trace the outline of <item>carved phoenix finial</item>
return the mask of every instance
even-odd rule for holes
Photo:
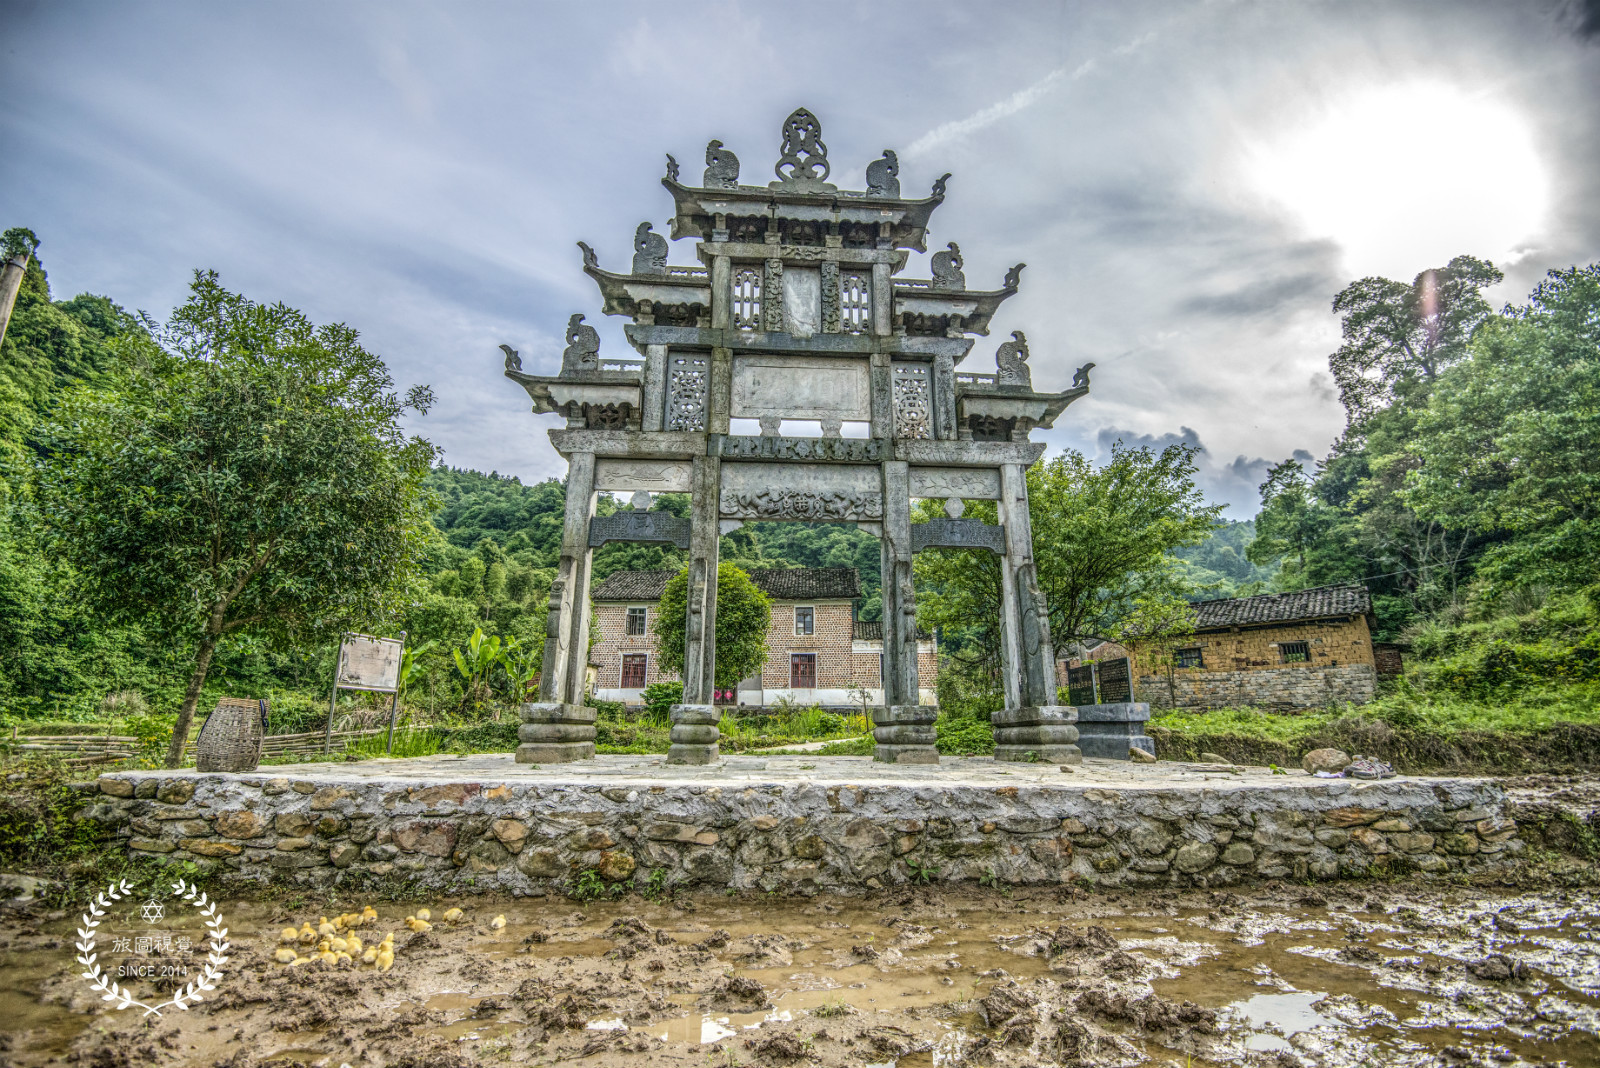
[[[583,241],[579,240],[577,244],[582,251],[584,266],[588,268],[598,269],[598,265],[597,256],[594,250]]]
[[[705,154],[706,167],[703,178],[703,187],[710,188],[733,189],[737,188],[740,169],[740,162],[736,154],[725,148],[722,142],[714,139],[708,143]]]
[[[500,344],[499,347],[505,354],[505,369],[508,371],[522,371],[522,366],[518,351],[505,344]]]
[[[1026,263],[1018,263],[1008,270],[1004,278],[1003,288],[1014,290],[1018,288],[1020,277],[1020,272],[1026,267]]]
[[[649,221],[640,222],[636,230],[634,241],[635,252],[632,265],[632,274],[637,275],[667,275],[667,265],[668,246],[666,238],[652,232],[653,226]]]
[[[600,344],[599,332],[583,322],[585,316],[579,312],[570,316],[566,334],[567,345],[563,352],[562,373],[577,371],[594,371],[599,369],[598,351]]]
[[[958,245],[952,242],[947,245],[947,250],[933,254],[931,265],[933,289],[947,291],[965,291],[966,283],[963,271],[964,262]]]
[[[1089,372],[1097,365],[1093,362],[1090,362],[1076,369],[1072,384],[1074,388],[1083,388],[1087,389],[1090,385]]]
[[[1031,370],[1026,362],[1029,356],[1029,351],[1025,335],[1021,330],[1011,332],[1014,340],[1006,342],[999,346],[996,355],[997,376],[996,383],[1001,386],[1018,386],[1031,389]]]
[[[944,198],[946,191],[946,183],[953,175],[947,172],[935,181],[932,188],[932,198]]]
[[[867,196],[895,199],[900,198],[900,186],[898,178],[899,168],[896,154],[893,150],[885,149],[882,158],[869,164],[866,171],[867,189]]]
[[[674,182],[679,182],[680,168],[678,163],[675,158],[671,153],[666,153],[666,167],[667,177]]]

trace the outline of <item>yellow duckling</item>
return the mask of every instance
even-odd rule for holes
[[[413,916],[408,916],[405,921],[406,926],[415,933],[420,933],[431,929],[433,925],[425,919]]]
[[[322,951],[317,957],[330,966],[337,963],[337,956],[330,951]]]
[[[331,923],[324,918],[317,928],[317,932],[321,937],[326,939],[334,937],[338,934],[338,929]]]
[[[299,967],[309,963],[316,958],[313,957],[296,957],[293,961],[289,962],[288,967]]]
[[[463,910],[457,907],[452,907],[444,913],[442,918],[445,922],[453,924],[459,922],[464,918],[464,914]]]
[[[274,955],[274,959],[279,963],[288,964],[292,963],[298,958],[298,954],[294,949],[287,947],[282,947],[277,950]]]
[[[358,936],[352,934],[347,940],[347,951],[354,957],[358,957],[362,955],[363,949],[363,944]]]
[[[377,970],[385,972],[392,968],[394,960],[394,956],[392,950],[386,949],[377,953],[375,959],[375,963]]]
[[[416,918],[425,921],[431,920],[431,914],[429,909],[425,908],[419,908],[416,913]]]
[[[347,953],[341,952],[334,955],[337,962],[349,962],[354,959]]]
[[[377,921],[378,915],[376,911],[372,906],[368,905],[363,907],[361,914],[364,923],[373,923]]]
[[[494,930],[502,930],[507,924],[506,917],[502,914],[496,916],[489,922],[489,927]]]
[[[279,939],[280,943],[288,943],[297,941],[300,936],[300,931],[291,926],[282,929]]]
[[[376,961],[379,950],[378,947],[368,947],[361,956],[361,961],[365,964],[372,964]]]
[[[298,937],[299,942],[305,945],[311,945],[317,941],[317,934],[308,921],[302,926],[299,932]]]
[[[348,952],[349,948],[348,940],[344,938],[336,937],[328,940],[328,945],[331,950],[336,953],[341,953]]]

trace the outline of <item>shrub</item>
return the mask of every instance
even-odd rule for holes
[[[670,708],[674,705],[681,704],[683,696],[683,684],[679,682],[659,682],[646,687],[642,693],[646,716],[655,725],[666,727],[670,724]]]

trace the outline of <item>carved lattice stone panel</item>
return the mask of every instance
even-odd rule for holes
[[[926,439],[932,437],[931,422],[931,395],[928,368],[922,364],[896,362],[893,366],[895,427],[895,437],[903,439]]]
[[[709,367],[707,358],[699,356],[676,356],[669,363],[669,392],[666,422],[668,431],[699,431],[705,429],[707,389]]]
[[[780,259],[765,260],[762,293],[763,330],[778,332],[785,330],[785,319],[783,301],[784,262]]]
[[[585,424],[588,429],[626,429],[628,421],[630,406],[626,403],[610,403],[606,404],[585,404],[583,408],[585,419]]]
[[[820,266],[821,290],[821,332],[835,334],[841,332],[840,281],[839,264],[834,261],[824,261]]]
[[[762,272],[754,267],[738,268],[733,274],[731,302],[733,325],[737,329],[755,330],[761,327]]]
[[[841,329],[844,333],[859,334],[868,332],[871,324],[871,276],[860,273],[842,273],[839,280]]]

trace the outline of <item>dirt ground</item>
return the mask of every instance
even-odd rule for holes
[[[358,934],[369,946],[393,931],[394,965],[386,972],[351,961],[287,965],[274,960],[283,928],[359,911],[368,901],[330,898],[220,903],[228,946],[220,980],[191,1008],[146,1015],[138,1005],[119,1010],[81,974],[82,916],[17,907],[0,916],[0,1065],[78,1064],[98,1068],[169,1065],[457,1066],[461,1065],[724,1066],[1137,1065],[1349,1066],[1368,1065],[1600,1065],[1600,902],[1592,863],[1546,851],[1543,863],[1503,888],[1407,881],[1268,886],[1232,892],[914,887],[861,898],[688,895],[666,900],[475,899],[382,903]],[[1600,800],[1596,781],[1557,778],[1506,783],[1522,803],[1584,815]],[[129,958],[114,951],[117,934],[143,931],[140,901],[130,897],[106,909],[96,931],[95,962],[108,971]],[[163,922],[201,945],[206,933],[195,910],[178,909]],[[120,988],[147,1005],[173,996],[173,987],[137,980]],[[434,927],[414,934],[403,920],[426,906]],[[443,919],[452,904],[467,910],[457,923]]]

